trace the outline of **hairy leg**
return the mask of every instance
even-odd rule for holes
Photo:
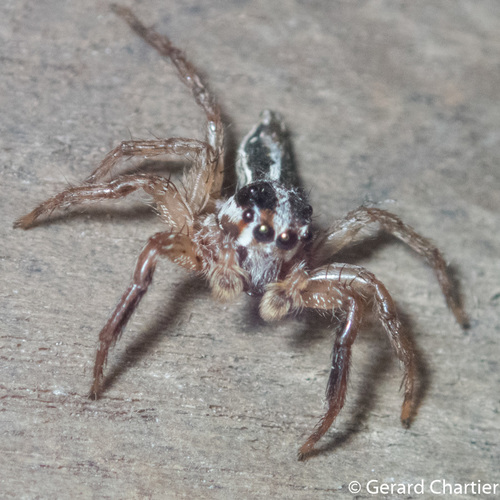
[[[368,301],[372,300],[375,307],[375,313],[388,335],[390,343],[396,354],[404,366],[404,400],[401,413],[401,422],[406,428],[410,425],[414,410],[416,393],[414,389],[417,372],[414,347],[409,337],[406,333],[398,316],[395,304],[386,287],[371,273],[359,266],[340,264],[335,264],[316,270],[309,283],[309,289],[304,290],[303,299],[306,307],[314,307],[320,296],[311,293],[317,288],[328,287],[327,283],[332,281],[344,286],[349,290],[363,297]]]
[[[125,7],[113,4],[111,9],[126,21],[132,30],[162,55],[169,58],[177,69],[180,79],[190,89],[197,104],[204,110],[207,120],[206,141],[211,147],[214,153],[210,166],[212,177],[210,191],[213,197],[219,197],[223,179],[224,164],[223,164],[224,130],[219,106],[209,88],[203,81],[198,71],[186,58],[182,51],[173,44],[167,36],[157,33],[154,29],[144,26],[131,10]]]
[[[382,230],[394,236],[406,244],[427,261],[434,270],[443,293],[449,307],[462,327],[467,328],[469,323],[467,315],[456,292],[454,285],[448,271],[446,261],[437,247],[429,240],[420,235],[411,227],[402,222],[397,216],[387,211],[370,207],[361,207],[347,214],[345,218],[338,221],[330,228],[323,242],[323,247],[318,249],[318,259],[320,264],[353,242],[361,231],[371,224],[378,224]]]
[[[115,167],[124,158],[140,157],[146,159],[162,155],[174,155],[184,157],[188,155],[193,155],[196,159],[199,155],[206,154],[206,150],[210,148],[207,143],[193,139],[179,138],[169,138],[171,139],[124,141],[105,156],[105,157],[99,166],[90,176],[85,179],[85,183],[90,184],[94,184],[103,180],[106,176],[110,175]]]
[[[209,89],[203,82],[197,70],[185,57],[182,51],[175,46],[167,36],[160,34],[153,29],[147,27],[135,16],[131,10],[126,7],[115,4],[112,4],[112,10],[118,15],[124,19],[134,32],[154,48],[162,55],[171,59],[172,63],[176,66],[179,76],[183,82],[191,91],[198,105],[205,111],[208,121],[215,122],[219,119],[220,113],[219,107]]]
[[[31,212],[16,221],[13,227],[27,229],[33,226],[40,217],[51,214],[55,209],[64,209],[76,204],[92,203],[108,199],[115,199],[124,197],[141,188],[147,193],[154,197],[161,209],[165,208],[164,213],[168,212],[168,200],[171,199],[171,203],[179,207],[177,212],[171,216],[174,228],[187,224],[191,224],[192,216],[186,203],[182,203],[182,197],[175,187],[173,183],[162,177],[144,174],[138,174],[119,177],[109,182],[101,184],[86,185],[68,188],[60,193],[42,203]]]
[[[298,455],[299,460],[304,460],[312,450],[315,444],[326,432],[330,427],[344,405],[347,388],[351,354],[351,347],[356,337],[361,322],[362,310],[361,301],[353,296],[349,296],[344,299],[345,307],[347,312],[343,330],[338,334],[334,344],[332,356],[332,361],[326,393],[326,399],[327,409],[311,435],[300,449]]]
[[[187,202],[190,214],[197,214],[204,210],[209,202],[220,197],[224,170],[223,131],[219,108],[209,90],[203,83],[196,70],[185,58],[181,51],[171,44],[169,39],[144,26],[129,9],[114,5],[113,10],[124,19],[132,28],[138,34],[163,55],[169,57],[175,65],[183,82],[190,88],[196,101],[204,109],[208,121],[206,142],[193,139],[179,138],[159,140],[125,141],[108,153],[97,169],[85,180],[85,186],[69,188],[38,206],[29,214],[17,220],[13,227],[29,228],[42,215],[47,214],[57,208],[70,204],[98,199],[115,197],[103,194],[101,198],[97,194],[98,187],[94,189],[88,186],[102,183],[104,178],[110,175],[113,169],[121,159],[133,157],[149,158],[169,154],[180,156],[193,155],[194,166],[185,173],[183,181],[183,201]],[[128,189],[123,186],[119,188],[114,184],[115,193]],[[160,212],[165,212],[160,206]],[[164,218],[169,219],[168,215]]]
[[[170,258],[174,262],[191,271],[200,271],[200,265],[190,239],[186,236],[178,233],[162,232],[151,237],[138,258],[132,282],[123,295],[99,335],[99,346],[97,351],[93,374],[94,378],[90,394],[94,398],[98,398],[100,385],[103,377],[103,368],[107,359],[109,348],[116,342],[152,281],[158,258],[162,256]]]
[[[193,154],[193,166],[184,175],[182,183],[182,202],[189,207],[189,212],[194,215],[202,211],[207,204],[211,196],[218,197],[220,192],[213,196],[214,180],[213,171],[218,161],[212,147],[205,142],[193,139],[179,138],[160,140],[125,141],[108,153],[101,164],[86,180],[86,184],[94,184],[109,175],[122,158],[138,157],[149,158],[161,155],[171,154],[182,157]],[[160,214],[165,215],[166,211],[160,208]],[[164,219],[171,219],[168,215]]]
[[[317,269],[312,273],[307,273],[302,266],[297,266],[284,281],[268,286],[261,302],[260,311],[263,318],[267,320],[276,320],[291,311],[301,309],[305,307],[333,312],[340,309],[346,312],[346,321],[343,330],[336,340],[334,347],[332,365],[327,391],[327,410],[314,431],[299,452],[299,459],[304,459],[314,445],[329,428],[340,411],[344,403],[350,356],[350,349],[360,325],[363,309],[366,302],[370,301],[374,302],[376,315],[382,324],[397,355],[404,365],[404,400],[401,413],[401,421],[406,427],[410,424],[415,404],[415,393],[414,386],[417,373],[413,346],[404,331],[391,296],[383,284],[362,267],[342,264],[334,264]]]

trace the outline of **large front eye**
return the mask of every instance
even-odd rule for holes
[[[276,243],[278,247],[284,250],[289,250],[295,246],[298,240],[297,234],[292,231],[285,231],[278,236]]]
[[[254,229],[253,233],[256,240],[260,242],[269,242],[273,240],[274,238],[274,231],[272,227],[267,224],[264,223],[259,225]]]

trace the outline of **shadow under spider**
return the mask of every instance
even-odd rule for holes
[[[156,313],[156,319],[127,346],[124,354],[117,359],[102,382],[99,397],[100,399],[106,391],[111,388],[121,375],[129,369],[131,364],[137,363],[137,361],[150,352],[171,329],[171,325],[175,325],[177,320],[186,307],[189,307],[189,301],[185,297],[193,297],[206,289],[206,285],[196,277],[187,277],[180,285],[175,292],[174,296],[170,299],[168,309],[162,313]]]

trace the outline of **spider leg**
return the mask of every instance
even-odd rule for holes
[[[307,273],[302,266],[297,266],[284,281],[268,285],[259,310],[265,320],[276,320],[291,311],[309,308],[328,311],[341,310],[346,312],[346,320],[342,332],[338,335],[334,345],[332,364],[326,395],[327,401],[327,410],[306,442],[299,451],[299,459],[304,459],[331,425],[343,406],[346,390],[351,348],[360,325],[365,304],[369,301],[374,302],[376,315],[385,329],[395,353],[404,364],[404,400],[401,413],[401,420],[404,426],[409,426],[413,414],[416,393],[414,388],[417,371],[413,346],[410,340],[405,334],[392,298],[386,288],[377,278],[362,267],[342,264],[334,264],[317,269],[312,273]]]
[[[190,238],[185,235],[169,231],[155,234],[148,241],[141,253],[136,264],[132,282],[123,295],[99,335],[99,345],[96,355],[93,376],[93,383],[89,397],[98,398],[99,390],[103,375],[103,368],[107,359],[109,348],[116,342],[151,283],[159,256],[168,257],[174,262],[191,271],[200,271],[199,261]]]
[[[143,174],[118,177],[108,183],[70,187],[42,203],[31,212],[16,221],[13,227],[27,229],[33,226],[40,217],[51,214],[54,210],[67,208],[75,204],[90,203],[108,199],[115,199],[124,197],[141,188],[147,193],[153,196],[157,203],[161,216],[173,226],[178,228],[186,225],[191,228],[193,216],[188,205],[176,188],[174,184],[163,177]]]
[[[194,165],[184,175],[182,182],[184,196],[191,208],[192,212],[197,214],[203,210],[211,197],[217,199],[220,195],[220,186],[216,186],[216,173],[222,157],[218,155],[208,143],[194,139],[178,138],[171,138],[163,140],[124,141],[118,146],[107,154],[100,166],[84,181],[88,184],[94,184],[108,175],[122,158],[138,157],[147,158],[169,154],[180,156],[194,155]]]
[[[220,108],[214,96],[201,77],[197,69],[186,58],[182,51],[173,44],[167,36],[160,34],[153,29],[147,27],[135,16],[131,10],[125,7],[113,4],[112,8],[114,12],[127,22],[133,31],[162,55],[169,58],[175,66],[182,81],[190,90],[196,102],[204,111],[207,118],[206,141],[211,147],[214,153],[213,164],[210,169],[212,177],[209,188],[212,196],[219,197],[222,185],[224,168],[223,157],[224,128],[222,122]]]
[[[321,418],[311,435],[300,449],[298,455],[299,460],[303,460],[312,450],[315,444],[326,432],[330,427],[344,405],[347,387],[351,355],[351,347],[356,337],[361,320],[362,312],[361,302],[353,296],[347,296],[344,300],[344,307],[346,310],[346,319],[342,331],[338,334],[334,343],[332,355],[332,362],[326,392],[326,400],[327,408],[325,413]]]
[[[354,241],[360,232],[370,224],[379,224],[380,228],[402,241],[427,261],[434,271],[448,306],[453,313],[457,321],[462,327],[467,328],[469,323],[468,318],[448,271],[446,261],[437,247],[429,240],[420,235],[411,227],[402,222],[397,216],[387,211],[371,207],[361,207],[347,214],[345,218],[338,221],[330,228],[324,239],[320,241],[317,249],[318,263],[322,263],[327,259],[341,250]]]
[[[29,228],[42,215],[51,213],[55,208],[62,208],[71,204],[124,196],[140,187],[148,188],[143,181],[144,175],[118,177],[107,184],[101,184],[121,159],[133,157],[149,158],[161,155],[172,154],[179,156],[194,155],[194,166],[184,173],[182,184],[183,193],[179,195],[186,209],[192,215],[196,215],[221,196],[224,166],[223,129],[219,108],[214,98],[202,81],[193,65],[187,61],[181,51],[172,44],[169,39],[144,26],[129,9],[114,5],[113,10],[124,19],[134,31],[163,55],[169,57],[176,67],[182,80],[191,90],[196,101],[204,110],[208,120],[206,142],[193,139],[178,138],[159,140],[125,141],[109,152],[99,166],[85,181],[85,185],[69,188],[41,204],[30,213],[15,222],[14,227]],[[168,215],[167,220],[173,218]]]
[[[206,153],[206,150],[210,147],[207,143],[193,139],[179,138],[172,138],[163,140],[145,140],[123,141],[116,147],[107,154],[99,166],[85,179],[85,183],[90,184],[94,184],[102,181],[105,177],[111,173],[117,164],[125,158],[138,157],[146,159],[162,155],[174,155],[183,157],[192,154],[196,157]]]
[[[215,126],[221,126],[220,121],[220,109],[215,99],[195,68],[186,58],[181,50],[175,46],[167,36],[160,34],[153,29],[147,27],[135,16],[131,10],[123,6],[112,4],[111,9],[123,19],[124,19],[133,31],[162,55],[169,58],[176,67],[180,78],[183,82],[191,91],[198,105],[205,111],[208,121]],[[213,137],[218,140],[211,144],[215,147],[222,142],[223,136],[213,136],[214,128],[209,126],[208,137]],[[222,128],[216,132],[223,134]]]

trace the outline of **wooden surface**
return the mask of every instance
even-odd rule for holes
[[[473,327],[464,334],[447,309],[431,271],[409,251],[391,240],[373,243],[347,257],[375,272],[392,292],[421,352],[424,395],[415,423],[409,431],[399,425],[401,371],[378,324],[369,321],[356,342],[348,402],[339,419],[320,443],[320,453],[305,463],[296,461],[296,452],[321,415],[334,323],[309,316],[268,326],[257,318],[255,301],[244,295],[231,304],[214,304],[206,286],[166,262],[159,267],[153,287],[112,354],[106,370],[106,391],[98,402],[87,399],[98,333],[129,280],[136,258],[147,237],[162,227],[140,197],[61,215],[29,232],[11,229],[13,220],[68,184],[81,182],[109,149],[123,139],[179,136],[202,137],[203,117],[171,69],[99,1],[74,2],[19,0],[0,4],[0,156],[1,162],[0,249],[0,497],[7,498],[351,498],[349,483],[360,481],[360,498],[373,498],[366,485],[423,483],[428,497],[431,481],[499,483],[500,201],[500,4],[496,1],[330,1],[138,1],[129,4],[142,19],[170,36],[206,74],[225,110],[233,142],[241,139],[265,107],[281,111],[293,132],[296,156],[319,223],[325,224],[365,201],[392,210],[442,248],[461,281]],[[388,498],[423,497],[406,490]]]

